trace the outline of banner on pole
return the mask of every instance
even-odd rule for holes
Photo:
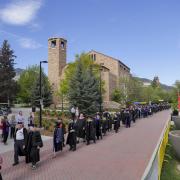
[[[178,95],[178,109],[180,112],[180,95]]]

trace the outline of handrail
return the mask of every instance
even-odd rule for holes
[[[155,150],[154,150],[150,160],[145,170],[143,176],[142,174],[141,180],[144,180],[147,176],[151,169],[153,163],[156,157],[156,153],[157,154],[162,141],[166,130],[168,126],[170,119],[170,114],[168,118],[168,119],[165,125],[164,124],[163,132],[162,130],[161,135],[156,146]]]

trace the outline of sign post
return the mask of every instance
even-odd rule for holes
[[[180,113],[180,95],[178,93],[178,110]]]

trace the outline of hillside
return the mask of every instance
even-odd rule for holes
[[[138,78],[141,82],[142,80],[143,84],[147,84],[148,83],[149,84],[150,83],[151,85],[152,81],[152,80],[145,78],[135,77]],[[160,83],[160,85],[163,89],[168,91],[172,90],[173,87],[171,86],[169,86],[165,84]]]

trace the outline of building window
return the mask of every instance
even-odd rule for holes
[[[96,54],[94,54],[94,61],[96,61]]]
[[[61,42],[61,48],[64,49],[65,48],[65,44],[62,40]]]
[[[52,40],[51,43],[51,47],[54,48],[56,47],[56,40]]]
[[[93,54],[91,54],[91,58],[93,61]]]
[[[91,54],[90,57],[94,62],[96,59],[96,54]]]

